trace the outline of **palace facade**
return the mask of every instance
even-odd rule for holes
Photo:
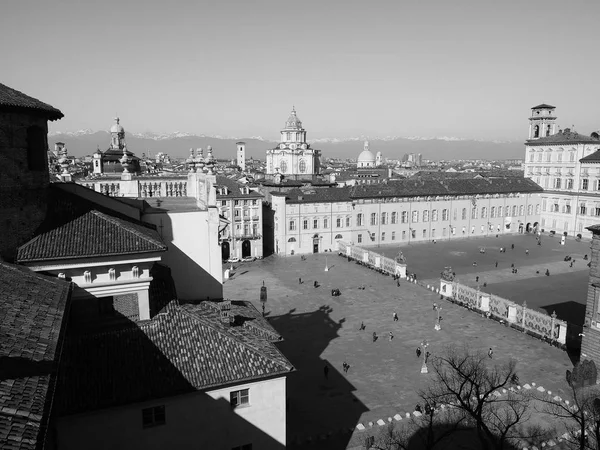
[[[600,222],[600,141],[598,133],[593,132],[590,136],[582,135],[568,128],[556,131],[556,115],[554,106],[543,104],[532,108],[529,131],[529,138],[525,144],[525,159],[524,168],[525,176],[544,188],[542,199],[541,228],[548,231],[575,236],[591,237],[591,232],[585,228]]]
[[[447,178],[442,176],[438,179],[405,179],[373,185],[359,185],[351,187],[316,189],[309,186],[284,192],[271,192],[271,201],[274,214],[274,251],[280,255],[320,252],[336,249],[337,241],[341,240],[363,246],[456,239],[497,234],[532,232],[538,230],[542,201],[542,189],[530,179],[514,177],[484,177],[478,174],[470,179]]]

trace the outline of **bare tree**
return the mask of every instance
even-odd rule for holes
[[[431,362],[434,378],[426,391],[420,394],[431,404],[447,404],[456,409],[464,416],[463,423],[467,423],[475,429],[481,448],[498,450],[515,447],[523,440],[536,441],[545,436],[545,432],[537,427],[527,425],[533,411],[528,407],[529,397],[525,392],[509,389],[518,378],[516,372],[516,364],[514,360],[501,364],[493,364],[488,356],[480,352],[475,352],[467,347],[462,348],[448,347],[442,355],[434,357]]]
[[[536,399],[542,404],[542,411],[560,420],[565,429],[566,444],[571,448],[582,450],[600,450],[600,388],[595,385],[597,376],[595,364],[591,361],[584,361],[576,364],[572,372],[567,370],[566,375],[566,381],[570,388],[572,399],[568,399],[568,403],[557,397],[551,397],[547,395],[539,394]]]

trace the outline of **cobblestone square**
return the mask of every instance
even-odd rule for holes
[[[567,398],[564,373],[573,366],[566,352],[453,304],[440,300],[439,295],[403,280],[399,288],[393,279],[331,253],[308,255],[304,260],[299,256],[284,258],[272,257],[235,267],[232,278],[224,284],[225,298],[251,300],[260,310],[259,293],[263,281],[268,288],[267,317],[285,340],[278,345],[297,369],[288,379],[290,406],[288,413],[288,441],[351,429],[359,422],[365,424],[412,411],[418,400],[418,391],[426,385],[431,376],[420,374],[421,362],[414,353],[422,340],[428,340],[430,353],[441,352],[446,345],[469,345],[475,349],[494,348],[494,360],[499,362],[512,358],[516,359],[521,384],[534,383]],[[437,285],[439,273],[446,262],[440,255],[454,251],[477,252],[482,240],[466,240],[452,243],[423,244],[401,248],[407,258],[409,271],[423,274],[420,278]],[[536,253],[531,245],[529,259],[540,266],[563,261],[563,250],[553,247],[549,238],[543,240],[543,253]],[[495,253],[489,243],[486,252],[491,261],[478,262],[477,269],[486,271],[493,268],[496,259],[509,266],[510,247],[505,254]],[[514,296],[522,288],[509,274],[497,274],[487,286],[508,284],[515,287]],[[475,276],[468,263],[460,264],[451,260],[460,279]],[[442,331],[434,331],[437,314],[432,307],[435,301],[442,306]],[[564,252],[578,255],[589,248],[589,243],[581,242],[576,249],[567,247]],[[516,247],[525,236],[505,236],[497,239],[512,238]],[[583,261],[576,271],[562,271],[573,276],[583,271]],[[333,297],[330,290],[340,288],[341,296]],[[541,285],[554,277],[536,278]],[[351,366],[346,374],[343,370],[344,361]],[[324,374],[325,363],[330,367],[327,379]],[[393,312],[398,313],[399,321],[393,322]],[[331,443],[322,448],[339,448]],[[373,331],[379,336],[373,343]],[[366,330],[359,330],[362,322]]]

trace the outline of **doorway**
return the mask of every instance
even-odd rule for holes
[[[319,251],[319,240],[317,239],[313,239],[313,253],[318,253]]]
[[[227,261],[230,257],[230,246],[229,242],[225,241],[224,240],[221,244],[222,252],[222,260]]]
[[[242,258],[250,257],[251,255],[251,244],[249,240],[244,240],[242,243]]]

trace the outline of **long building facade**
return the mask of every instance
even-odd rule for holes
[[[533,232],[538,231],[542,204],[542,189],[529,178],[484,177],[478,176],[471,179],[449,179],[445,178],[424,180],[406,179],[374,185],[360,185],[352,187],[317,189],[309,187],[283,192],[271,192],[274,215],[274,249],[276,254],[286,255],[321,252],[336,249],[339,240],[365,246],[457,239],[497,234]]]
[[[568,128],[556,131],[556,115],[554,106],[543,104],[532,108],[529,131],[529,138],[525,144],[524,175],[545,189],[542,198],[541,227],[544,231],[573,236],[591,237],[591,232],[586,228],[600,222],[600,140],[597,132],[588,136],[580,134]]]

